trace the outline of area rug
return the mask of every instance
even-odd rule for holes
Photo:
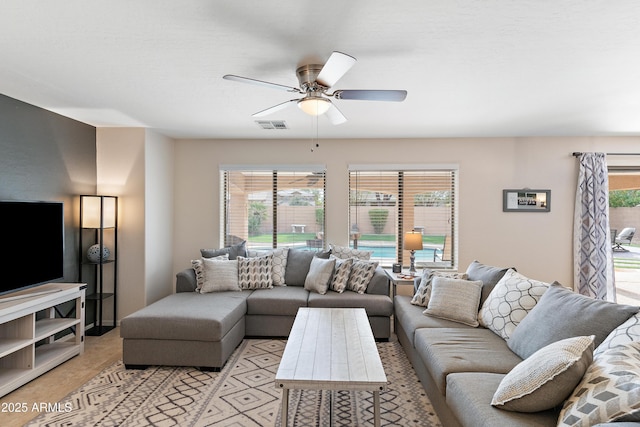
[[[83,386],[65,397],[58,406],[65,411],[45,413],[32,420],[27,426],[167,426],[242,426],[281,426],[281,391],[275,388],[274,379],[286,341],[282,340],[252,339],[243,341],[220,372],[205,372],[192,368],[150,367],[145,370],[126,370],[120,361],[107,368]],[[396,425],[439,427],[439,422],[427,397],[401,346],[396,342],[377,343],[388,381],[388,390],[381,393],[381,424],[388,426]],[[308,391],[290,390],[288,426],[329,426],[330,393],[326,391]],[[373,425],[373,397],[371,392],[335,392],[333,410],[334,426],[358,426]]]

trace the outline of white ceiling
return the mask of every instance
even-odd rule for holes
[[[177,138],[347,138],[568,135],[640,135],[640,0],[407,0],[400,2],[376,0],[271,0],[236,1],[208,0],[67,0],[63,1],[3,0],[0,9],[0,93],[96,126],[144,126]],[[286,121],[289,130],[262,130],[250,114],[295,97],[290,93],[223,80],[222,75],[229,73],[297,87],[296,67],[309,62],[323,63],[335,49],[358,58],[354,67],[335,85],[334,89],[407,89],[407,100],[401,103],[334,100],[349,122],[333,127],[324,116],[314,120],[293,105],[267,118]]]

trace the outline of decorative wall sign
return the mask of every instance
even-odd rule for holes
[[[550,198],[551,190],[540,190],[528,189],[507,189],[503,190],[503,212],[550,212]]]

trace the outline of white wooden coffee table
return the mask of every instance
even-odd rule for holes
[[[282,357],[275,379],[276,387],[282,389],[282,425],[287,426],[289,389],[328,390],[332,391],[343,390],[372,391],[374,398],[374,425],[380,427],[380,391],[386,390],[387,380],[365,310],[361,308],[300,308],[297,314]]]

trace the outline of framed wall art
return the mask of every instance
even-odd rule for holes
[[[550,200],[551,190],[519,189],[505,189],[503,192],[503,212],[550,212]]]

